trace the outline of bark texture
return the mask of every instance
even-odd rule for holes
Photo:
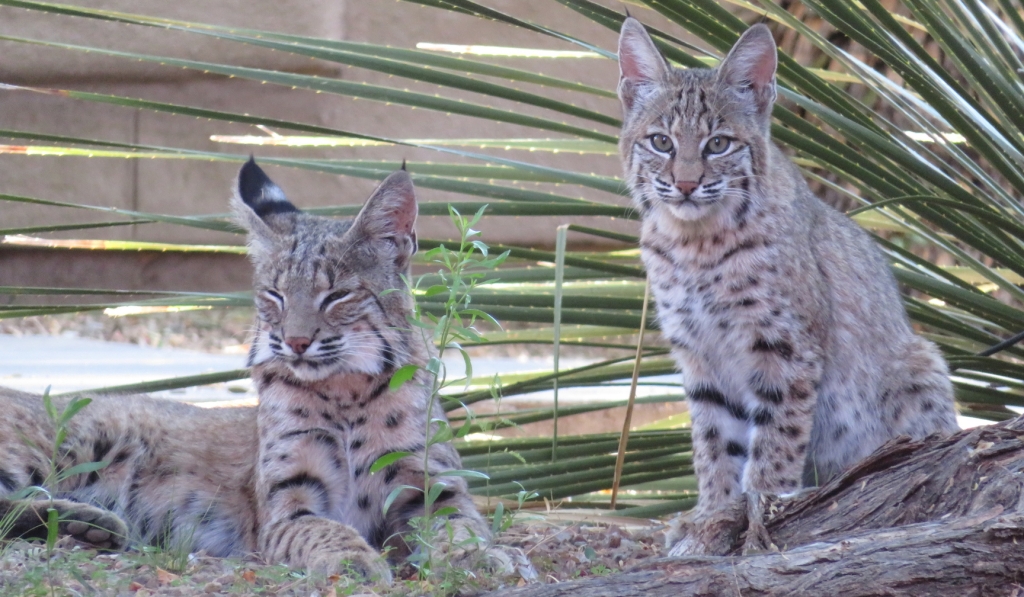
[[[740,595],[748,597],[776,595],[909,596],[953,595],[957,597],[1024,596],[1024,417],[1004,423],[917,442],[900,439],[889,442],[870,457],[826,485],[787,500],[762,498],[763,519],[749,526],[767,531],[773,550],[759,554],[658,559],[620,574],[568,583],[532,586],[493,593],[513,597],[546,597],[578,595],[589,597],[645,595],[700,596]],[[744,544],[742,533],[734,541],[733,552],[739,554]],[[737,504],[731,514],[742,517],[751,509]]]

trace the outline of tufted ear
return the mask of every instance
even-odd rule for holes
[[[408,172],[403,169],[391,174],[380,184],[370,197],[354,221],[352,229],[357,230],[371,239],[386,239],[395,243],[402,257],[406,260],[417,251],[415,227],[418,209],[413,182]]]
[[[756,24],[748,29],[735,44],[718,68],[720,82],[743,96],[748,97],[757,114],[768,117],[776,97],[776,85],[775,76],[777,65],[777,49],[769,28],[763,24]]]
[[[286,216],[300,211],[288,201],[284,193],[264,172],[252,157],[242,166],[236,181],[232,205],[237,223],[250,232],[250,241],[263,237],[267,237],[286,232],[292,229],[292,218]]]
[[[620,71],[618,94],[626,114],[631,113],[638,103],[651,94],[666,80],[671,68],[657,49],[653,41],[643,26],[635,18],[627,17],[622,24],[618,47],[618,55]]]

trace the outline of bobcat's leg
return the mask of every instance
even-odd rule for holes
[[[934,344],[919,337],[914,337],[908,341],[902,360],[903,377],[879,398],[883,413],[895,428],[895,434],[905,434],[917,440],[937,432],[949,434],[959,430],[956,414],[952,383],[950,382],[947,364]]]
[[[344,434],[324,421],[318,421],[293,400],[287,409],[274,403],[272,393],[262,392],[258,416],[260,440],[257,491],[259,526],[258,544],[263,556],[269,561],[329,574],[353,570],[369,579],[391,582],[390,571],[380,554],[368,544],[355,528],[329,518],[342,506],[336,502],[348,495],[345,486],[348,474],[343,461]],[[306,414],[305,419],[295,412]]]
[[[743,516],[741,479],[749,449],[750,423],[747,408],[740,397],[728,396],[690,358],[684,370],[692,425],[692,441],[695,471],[699,491],[698,504],[692,512],[676,520],[666,538],[672,556],[724,553],[730,549],[742,531]]]
[[[458,454],[449,443],[431,445],[429,458],[432,482],[445,484],[432,505],[432,513],[447,509],[455,510],[433,521],[437,537],[428,537],[433,557],[454,567],[461,567],[469,570],[478,569],[483,565],[494,573],[510,574],[518,570],[528,578],[533,570],[525,556],[514,549],[504,549],[492,545],[490,527],[478,511],[469,494],[465,479],[454,476],[441,476],[443,472],[459,466]],[[409,537],[413,529],[411,520],[425,515],[424,493],[406,489],[392,504],[381,524],[380,536],[385,540],[385,545],[395,548],[395,556],[403,556],[425,547]],[[382,470],[383,479],[376,481],[371,477],[360,489],[372,491],[383,500],[399,486],[422,487],[424,482],[424,455],[421,449]]]
[[[58,532],[63,535],[70,535],[75,539],[102,549],[122,549],[127,541],[127,528],[124,522],[112,512],[88,504],[66,500],[16,500],[0,499],[0,531],[6,531],[6,536],[14,536],[45,539],[47,535],[48,510],[53,507],[58,513]]]
[[[812,355],[797,351],[788,340],[759,338],[752,345],[754,368],[746,382],[747,392],[741,397],[727,396],[693,365],[687,368],[688,394],[692,420],[692,436],[695,470],[698,479],[699,501],[694,511],[682,519],[667,537],[673,556],[726,553],[736,545],[741,533],[748,531],[748,547],[769,546],[771,542],[757,520],[747,521],[751,505],[760,503],[760,493],[783,494],[799,490],[810,437],[816,397],[815,385],[821,374]]]
[[[744,553],[772,548],[772,541],[763,523],[763,494],[784,495],[797,493],[800,488],[812,434],[821,371],[820,360],[807,341],[797,343],[797,349],[787,339],[758,337],[753,346],[753,354],[756,366],[749,380],[752,427],[747,459],[742,480],[747,506],[744,518],[747,525],[744,544]]]
[[[267,560],[324,574],[342,573],[353,571],[372,581],[391,582],[390,570],[379,552],[370,547],[354,528],[337,521],[305,513],[302,507],[291,515],[276,520],[260,531],[260,549]]]
[[[755,406],[751,412],[752,432],[749,447],[749,458],[743,473],[744,491],[782,495],[796,492],[800,489],[809,447],[817,400],[817,388],[821,375],[821,369],[813,356],[805,355],[800,360],[789,342],[765,342],[761,343],[760,362],[750,381]]]

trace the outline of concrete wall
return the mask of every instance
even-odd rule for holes
[[[308,94],[291,94],[277,87],[204,76],[200,73],[143,62],[10,42],[0,42],[0,82],[46,87],[67,88],[227,110],[275,114],[316,123],[326,123],[331,117],[323,102],[309,101]],[[32,157],[0,155],[0,188],[2,192],[47,199],[172,214],[223,212],[226,195],[235,166],[202,162],[144,161],[109,159]],[[110,141],[218,151],[223,149],[207,139],[212,132],[243,132],[241,128],[180,117],[21,91],[0,90],[0,128],[57,134]],[[0,34],[196,60],[336,75],[339,68],[295,56],[216,40],[207,37],[2,7],[0,11]],[[278,31],[336,39],[343,36],[344,2],[299,0],[235,0],[158,2],[153,0],[89,0],[78,5],[171,18]],[[144,240],[238,242],[177,227],[140,226],[64,233],[68,237],[134,238]],[[108,219],[91,212],[2,204],[2,228],[30,226],[56,221],[67,223]]]
[[[246,113],[398,138],[505,137],[538,136],[539,131],[483,120],[215,76],[132,60],[0,41],[0,83],[74,89]],[[517,28],[396,0],[73,0],[79,5],[162,17],[414,48],[419,41],[564,49],[575,49],[563,42]],[[58,158],[0,154],[0,193],[169,214],[225,213],[229,187],[239,164],[190,160],[129,160],[98,158]],[[376,159],[454,161],[438,154],[400,148],[304,150],[227,145],[210,141],[210,134],[259,134],[254,128],[0,88],[0,128],[236,154]],[[197,60],[303,72],[438,94],[437,86],[396,79],[386,74],[335,65],[190,34],[0,7],[0,34]],[[361,203],[375,185],[373,181],[274,167],[267,169],[296,203],[302,207]],[[490,5],[533,21],[549,23],[612,50],[617,34],[591,23],[570,10],[547,0],[494,0]],[[55,237],[129,239],[170,242],[239,243],[238,236],[167,225],[153,224],[55,233]],[[504,59],[501,64],[570,78],[609,90],[618,76],[615,62],[602,59],[574,60]],[[95,212],[0,203],[0,229],[116,219]],[[555,227],[565,219],[528,218],[518,223],[495,217],[484,228],[488,241],[552,245]],[[544,164],[615,175],[620,171],[616,156],[548,155],[541,157]],[[574,94],[573,99],[594,110],[617,116],[616,101]],[[448,237],[452,227],[441,218],[423,219],[421,237]],[[466,196],[421,189],[421,201],[472,200]],[[495,107],[522,110],[517,104],[464,94],[460,95]],[[533,113],[573,123],[573,119],[535,109]],[[539,156],[509,151],[509,158],[537,160]],[[575,122],[613,135],[616,130],[585,122]],[[580,194],[579,189],[546,187],[553,192]],[[642,11],[645,21],[661,23],[651,11]],[[620,222],[621,230],[635,230],[630,222]],[[0,268],[0,283],[12,282]],[[46,145],[38,140],[13,142]]]

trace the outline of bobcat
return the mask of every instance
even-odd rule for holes
[[[723,520],[759,503],[759,493],[784,494],[828,480],[897,435],[920,437],[957,430],[953,393],[946,366],[936,346],[912,333],[893,277],[881,253],[862,229],[811,194],[799,171],[770,140],[770,117],[776,94],[777,49],[767,26],[751,26],[716,69],[675,69],[667,64],[638,20],[626,18],[619,39],[620,80],[618,90],[624,114],[620,145],[626,179],[642,220],[641,248],[662,328],[683,375],[692,417],[692,442],[699,494],[696,510],[668,536],[672,555],[728,552],[742,524]],[[747,547],[765,546],[752,515]]]
[[[66,469],[81,462],[109,461],[103,470],[69,477],[57,489],[62,531],[103,547],[120,548],[127,542],[182,544],[218,557],[260,552],[266,560],[331,574],[349,566],[369,578],[391,579],[379,549],[391,546],[394,558],[411,552],[402,539],[411,518],[424,514],[423,494],[406,488],[384,514],[383,502],[397,486],[424,487],[425,423],[445,416],[438,406],[428,413],[429,384],[424,371],[397,390],[388,387],[392,373],[403,364],[425,365],[432,349],[420,334],[410,330],[405,318],[412,309],[409,293],[384,291],[401,288],[416,246],[416,202],[411,179],[403,169],[384,180],[351,223],[300,213],[252,159],[240,170],[233,205],[237,221],[248,230],[258,319],[249,362],[259,395],[259,407],[207,409],[139,396],[98,396],[71,420],[58,468]],[[39,397],[0,388],[0,516],[16,516],[13,534],[39,535],[49,501],[17,501],[1,498],[22,487],[43,484],[55,431]],[[446,475],[434,509],[453,507],[451,542],[437,547],[453,556],[468,557],[490,538],[489,527],[474,507],[463,479]],[[429,446],[430,475],[460,467],[459,455],[449,443]],[[412,453],[374,474],[369,469],[380,456],[398,450]]]

